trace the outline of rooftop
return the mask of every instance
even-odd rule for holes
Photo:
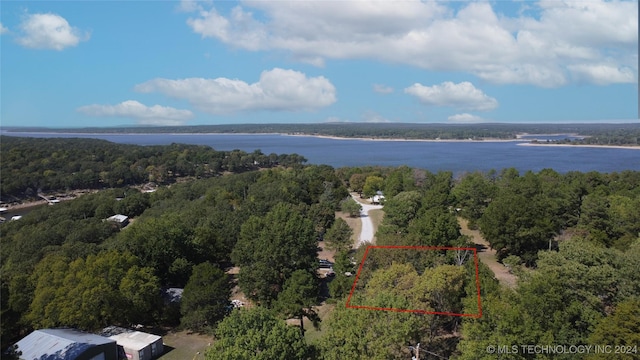
[[[17,343],[18,351],[22,352],[20,358],[26,360],[39,359],[43,357],[48,358],[73,359],[89,348],[99,345],[114,343],[114,340],[104,337],[71,329],[40,329],[33,332],[25,337]]]
[[[111,336],[109,339],[115,340],[117,344],[125,348],[135,350],[140,350],[144,348],[150,344],[155,342],[161,339],[161,337],[157,335],[150,334],[137,331],[131,332],[126,332]]]

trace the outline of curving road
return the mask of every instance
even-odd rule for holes
[[[361,205],[362,209],[360,215],[361,222],[362,224],[361,231],[357,245],[358,248],[365,243],[373,243],[374,234],[374,228],[373,223],[371,219],[368,214],[370,210],[378,209],[382,209],[384,207],[381,205],[373,205],[365,203],[358,199],[356,195],[352,193],[351,195],[353,199]]]

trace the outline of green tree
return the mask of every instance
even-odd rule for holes
[[[138,259],[130,253],[110,251],[94,255],[90,255],[85,259],[78,259],[69,263],[65,258],[53,257],[42,263],[34,273],[35,291],[27,318],[34,327],[58,327],[62,326],[75,327],[85,330],[94,330],[108,325],[119,324],[129,316],[132,309],[150,309],[156,302],[155,297],[159,297],[157,281],[151,274],[150,269],[138,268]],[[146,290],[155,291],[151,294],[123,294],[121,290]]]
[[[412,245],[435,246],[451,246],[459,240],[460,236],[460,227],[455,215],[448,210],[439,207],[435,207],[427,210],[419,217],[413,220],[409,226],[407,239]]]
[[[383,222],[382,227],[388,229],[381,229],[382,232],[386,231],[397,232],[406,232],[408,225],[417,215],[420,208],[422,196],[420,192],[416,191],[409,191],[407,192],[402,192],[386,201],[384,209],[385,215]]]
[[[349,186],[351,190],[361,195],[363,190],[364,185],[366,180],[366,176],[363,174],[357,173],[350,176],[349,181]]]
[[[268,303],[276,299],[284,284],[294,271],[299,270],[315,271],[315,266],[317,262],[317,245],[314,226],[313,222],[305,218],[290,204],[280,203],[271,209],[264,217],[252,216],[242,225],[239,239],[232,253],[232,259],[236,265],[240,266],[239,284],[247,296],[258,301]]]
[[[311,320],[314,324],[319,324],[320,318],[312,307],[317,303],[319,294],[319,285],[317,279],[307,271],[303,270],[296,270],[285,283],[282,291],[278,296],[276,307],[286,318],[295,317],[299,319],[301,333],[304,334],[304,329],[303,318],[306,317]]]
[[[348,198],[340,202],[340,207],[342,211],[348,213],[350,217],[357,217],[359,216],[362,209],[362,206],[352,198]]]
[[[128,303],[126,315],[128,323],[136,324],[148,322],[151,319],[157,319],[159,316],[158,310],[162,304],[162,300],[160,296],[160,286],[159,279],[153,274],[153,269],[146,267],[144,269],[134,264],[126,273],[120,282],[119,289],[121,295]]]
[[[481,217],[488,205],[495,196],[497,189],[493,183],[482,174],[478,172],[474,172],[463,177],[455,186],[452,191],[458,205],[461,209],[461,215],[470,221],[471,226]]]
[[[326,233],[324,237],[324,241],[326,242],[328,248],[339,252],[348,250],[352,247],[352,242],[351,238],[353,234],[353,231],[346,222],[346,221],[341,218],[337,218],[329,229]]]
[[[384,184],[384,179],[379,176],[368,176],[365,181],[362,192],[363,196],[368,198],[373,197],[377,191],[382,191]]]
[[[219,323],[215,331],[216,339],[212,346],[206,353],[206,359],[211,360],[276,360],[303,359],[307,358],[309,350],[300,332],[296,329],[285,324],[285,322],[277,318],[268,310],[262,307],[258,307],[247,310],[243,309],[235,310],[227,317]]]
[[[622,346],[625,350],[628,346],[633,352],[625,353],[617,353],[615,358],[622,359],[638,359],[637,349],[640,344],[640,299],[634,298],[619,303],[616,307],[612,315],[608,316],[598,323],[593,332],[589,337],[589,343],[597,346],[608,345],[613,347],[618,346]],[[611,354],[601,353],[597,354],[591,354],[587,359],[606,359],[611,358]]]
[[[497,250],[498,259],[501,259],[509,255],[519,255],[527,265],[533,265],[536,259],[538,250],[547,248],[550,240],[555,232],[551,214],[548,213],[548,208],[543,198],[527,196],[523,194],[515,194],[511,191],[507,191],[492,202],[486,210],[479,222],[481,232],[490,244],[492,248]]]
[[[213,325],[224,317],[229,303],[229,298],[231,294],[231,289],[228,276],[221,270],[217,267],[207,262],[193,266],[193,272],[185,288],[181,302],[181,311],[182,315],[181,324],[185,327],[194,330],[201,330]]]
[[[613,242],[613,223],[609,213],[609,209],[610,205],[607,197],[594,194],[590,194],[583,199],[580,211],[580,217],[578,222],[578,226],[588,231],[589,235],[588,238],[593,241],[602,245],[611,246]]]
[[[417,330],[423,320],[420,315],[385,311],[369,311],[358,309],[346,308],[343,302],[339,302],[325,325],[327,329],[324,337],[320,340],[319,347],[322,358],[327,360],[358,359],[370,359],[379,360],[409,358],[409,352],[408,345],[414,345],[420,341]],[[370,304],[372,306],[407,308],[407,304],[405,300],[393,296],[385,292],[377,294]]]

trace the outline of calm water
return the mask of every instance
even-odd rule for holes
[[[484,171],[514,167],[521,171],[531,170],[538,171],[548,167],[560,172],[577,171],[586,172],[590,171],[609,172],[628,170],[640,170],[640,150],[572,147],[544,147],[520,146],[515,142],[438,142],[341,140],[300,136],[290,136],[273,134],[265,135],[182,134],[59,134],[9,133],[3,132],[4,135],[37,137],[77,137],[102,139],[118,143],[145,145],[162,145],[177,143],[208,145],[217,150],[231,150],[238,149],[250,152],[259,149],[265,154],[297,153],[308,159],[309,164],[327,164],[334,167],[371,165],[392,166],[406,165],[431,171],[449,170],[457,174],[468,171]]]

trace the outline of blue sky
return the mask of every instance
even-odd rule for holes
[[[425,1],[328,1],[306,0],[241,2],[181,1],[3,1],[1,12],[0,125],[11,126],[83,127],[137,125],[190,125],[246,123],[393,122],[444,123],[503,122],[638,122],[638,1],[468,1],[447,2]]]

